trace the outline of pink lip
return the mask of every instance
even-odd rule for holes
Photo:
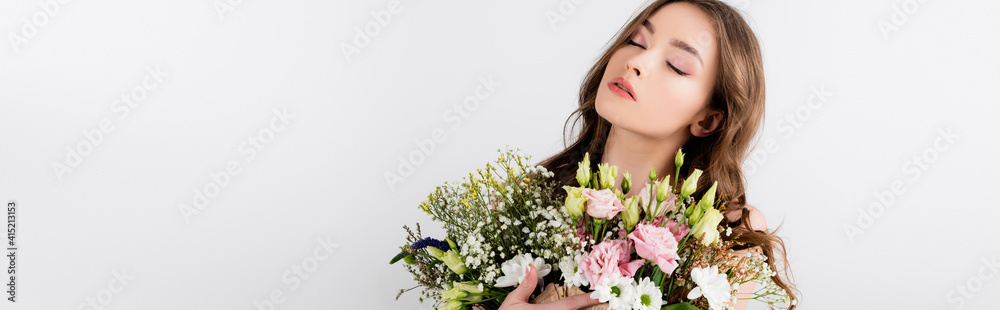
[[[607,84],[611,92],[623,98],[635,101],[634,94],[635,94],[634,90],[632,86],[628,81],[621,77],[616,77]],[[616,84],[620,84],[629,91],[623,90]]]

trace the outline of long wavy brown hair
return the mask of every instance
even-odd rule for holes
[[[718,182],[718,192],[723,194],[727,213],[740,212],[740,218],[732,222],[725,216],[722,224],[734,229],[735,234],[722,238],[745,243],[738,250],[758,245],[767,257],[767,263],[778,273],[771,279],[793,299],[797,300],[797,290],[791,280],[790,268],[786,259],[784,241],[772,231],[753,230],[750,223],[750,211],[746,208],[745,179],[741,166],[750,150],[750,145],[763,119],[765,107],[765,86],[762,57],[759,44],[751,28],[734,8],[718,0],[658,0],[649,4],[621,29],[586,75],[579,92],[579,106],[568,118],[564,127],[564,137],[566,137],[566,126],[572,121],[572,127],[583,121],[575,141],[562,151],[538,164],[555,173],[555,177],[561,184],[575,186],[577,164],[589,151],[594,171],[601,160],[611,126],[610,122],[598,115],[595,106],[595,101],[602,77],[613,53],[625,45],[646,19],[668,3],[683,2],[697,6],[709,16],[715,26],[720,54],[719,72],[709,105],[724,112],[721,129],[706,137],[692,137],[682,147],[686,155],[680,176],[688,175],[696,168],[704,171],[694,196],[701,196],[714,182]],[[781,254],[782,268],[776,268],[776,252]]]

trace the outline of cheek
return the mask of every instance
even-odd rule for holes
[[[614,52],[609,60],[609,62],[606,67],[605,74],[613,74],[613,76],[621,76],[626,70],[626,60],[629,56],[627,51],[625,51],[623,47]]]
[[[641,123],[652,131],[651,134],[667,134],[687,124],[701,108],[701,98],[696,91],[689,85],[674,82],[676,83],[660,84],[665,86],[657,87],[652,93],[652,98],[643,104],[643,109],[634,115],[640,118]]]
[[[677,116],[670,118],[685,117],[697,110],[699,106],[697,93],[691,86],[674,81],[670,83],[665,82],[657,84],[661,86],[655,88],[652,93],[653,97],[649,103],[649,108],[656,111],[658,115],[668,115]]]

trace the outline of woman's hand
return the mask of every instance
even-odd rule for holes
[[[589,294],[581,294],[566,298],[553,302],[541,304],[531,304],[527,301],[535,288],[538,280],[537,273],[533,265],[529,265],[527,273],[521,284],[510,293],[506,297],[500,308],[502,310],[573,310],[601,303],[598,300],[589,298]]]

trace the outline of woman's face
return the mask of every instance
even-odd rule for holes
[[[712,22],[706,14],[694,5],[683,3],[672,3],[659,8],[632,36],[630,42],[613,53],[607,66],[596,96],[596,109],[598,114],[619,128],[655,139],[661,139],[686,130],[699,137],[706,134],[698,123],[712,115],[719,116],[722,112],[709,110],[708,103],[715,83],[718,62],[716,36]]]

